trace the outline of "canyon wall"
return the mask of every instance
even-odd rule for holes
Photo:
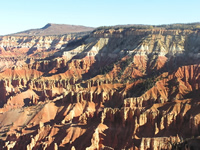
[[[53,36],[39,37],[2,37],[1,41],[2,45],[2,55],[9,52],[14,54],[14,50],[21,53],[16,56],[12,56],[14,60],[23,55],[29,56],[29,61],[25,61],[19,65],[13,64],[3,68],[0,74],[0,143],[1,149],[12,149],[19,150],[23,149],[32,150],[40,149],[44,150],[59,149],[85,149],[90,150],[97,149],[139,149],[143,150],[154,149],[199,148],[200,121],[199,110],[200,105],[199,101],[200,97],[200,81],[199,77],[200,71],[199,65],[200,41],[200,35],[198,30],[135,29],[129,28],[120,28],[118,29],[106,29],[96,30],[86,36],[70,37],[66,37],[62,36],[53,38]],[[39,50],[33,51],[29,51],[33,46],[45,49],[52,56],[44,55],[44,59],[38,59]],[[9,63],[11,57],[2,57],[2,62]],[[60,46],[56,48],[59,43],[65,44],[62,49]],[[27,48],[27,51],[23,51],[22,48]]]

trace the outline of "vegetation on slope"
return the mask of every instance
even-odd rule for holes
[[[171,29],[175,30],[176,29],[185,30],[189,29],[187,30],[199,30],[200,28],[200,23],[188,23],[184,24],[182,23],[178,23],[176,24],[172,24],[156,25],[149,25],[135,24],[125,25],[109,26],[103,26],[99,27],[93,31],[103,30],[112,29],[122,29],[120,28],[127,29],[151,29],[156,28]]]

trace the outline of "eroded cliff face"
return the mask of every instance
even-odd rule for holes
[[[64,49],[57,49],[56,53],[52,52],[52,57],[35,61],[38,55],[34,55],[35,58],[20,65],[5,68],[0,74],[0,98],[0,121],[1,149],[13,149],[17,150],[26,149],[50,149],[85,149],[90,150],[97,149],[139,149],[143,150],[150,149],[171,149],[177,146],[181,147],[199,147],[198,138],[182,142],[182,139],[200,135],[199,97],[200,80],[199,77],[199,45],[200,35],[198,31],[184,30],[175,30],[153,29],[149,30],[137,29],[110,29],[108,30],[96,30],[88,36],[69,42]],[[15,43],[10,38],[7,43]],[[16,48],[17,51],[21,51],[21,47]],[[43,37],[43,39],[48,39],[51,37]]]
[[[13,35],[7,36],[1,36],[0,39],[0,69],[1,71],[10,68],[18,66],[20,66],[20,67],[24,65],[28,62],[32,63],[36,60],[41,59],[52,56],[53,55],[61,55],[62,53],[58,52],[63,49],[68,42],[75,40],[77,40],[83,36],[87,35],[89,33],[84,32],[82,33],[74,33],[62,35],[46,36],[17,36]]]

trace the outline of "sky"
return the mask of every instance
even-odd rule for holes
[[[68,0],[0,0],[0,35],[10,34],[29,29],[40,28],[44,26],[48,23],[66,24],[81,25],[93,27],[116,25],[129,24],[146,24],[155,25],[175,23],[183,23],[200,22],[200,0],[133,0]]]

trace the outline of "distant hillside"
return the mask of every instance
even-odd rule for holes
[[[82,32],[91,31],[95,29],[92,27],[88,27],[79,25],[75,25],[59,24],[55,24],[49,23],[47,24],[43,27],[39,29],[33,29],[27,30],[20,32],[12,34],[11,35],[29,36],[38,35],[36,36],[52,35],[59,35],[63,34],[72,33]]]

